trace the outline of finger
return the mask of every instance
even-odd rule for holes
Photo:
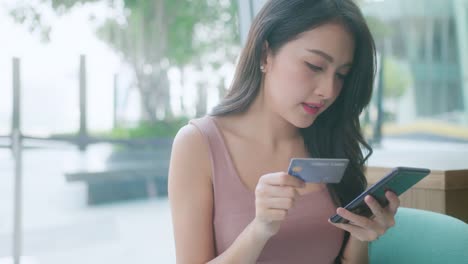
[[[388,208],[391,214],[394,215],[395,215],[397,211],[399,206],[400,206],[400,200],[396,194],[390,191],[387,191],[385,194],[385,195],[389,202]]]
[[[368,194],[365,198],[365,201],[368,206],[371,210],[375,217],[380,218],[384,218],[384,210],[381,206],[376,199],[369,195]]]
[[[372,241],[377,239],[378,235],[374,232],[370,230],[365,229],[361,227],[350,224],[334,223],[329,219],[328,222],[333,225],[348,232],[354,237],[362,241]]]
[[[270,185],[262,183],[263,184],[259,184],[256,188],[256,195],[260,197],[269,197],[288,198],[295,198],[298,194],[297,190],[293,187],[285,186],[280,186]]]
[[[337,223],[333,223],[329,219],[328,222],[335,226],[348,232],[353,236],[361,240],[368,241],[372,241],[377,239],[378,238],[378,234],[369,230],[367,230],[361,227],[350,224]]]
[[[292,198],[269,198],[261,202],[263,205],[264,206],[269,209],[279,209],[288,210],[294,206],[294,199]]]
[[[288,186],[300,188],[305,187],[305,182],[300,179],[290,175],[284,172],[280,172],[276,173],[272,173],[261,177],[261,180],[265,183],[272,185],[281,186]]]
[[[354,233],[361,232],[362,230],[362,228],[354,225],[352,224],[334,223],[329,220],[328,221],[328,222],[337,227],[344,230],[349,232],[350,233]]]
[[[353,213],[341,207],[338,207],[336,211],[340,216],[346,219],[351,222],[352,222],[352,224],[360,227],[368,229],[372,229],[376,226],[373,220],[370,219]]]
[[[267,211],[268,217],[268,219],[272,221],[281,221],[285,219],[287,215],[287,210],[279,209],[270,209]]]

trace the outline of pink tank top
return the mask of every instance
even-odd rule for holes
[[[322,189],[302,196],[297,199],[295,205],[288,213],[287,217],[282,224],[278,233],[268,241],[259,257],[257,263],[279,264],[322,263],[333,263],[340,250],[344,236],[344,231],[333,226],[326,221],[337,210],[326,187]],[[198,128],[206,139],[210,149],[214,198],[214,206],[213,219],[214,227],[215,251],[218,256],[229,248],[238,236],[255,217],[255,194],[243,184],[236,171],[221,132],[217,126],[213,117],[207,116],[189,121]]]

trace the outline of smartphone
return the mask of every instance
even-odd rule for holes
[[[329,159],[307,158],[292,158],[288,170],[288,174],[299,178],[307,183],[339,183],[343,177],[344,173],[349,161],[348,159]]]
[[[344,208],[356,214],[367,217],[373,216],[372,212],[363,199],[368,195],[370,195],[377,200],[382,207],[386,207],[389,203],[385,196],[385,191],[392,191],[398,196],[400,195],[410,188],[429,174],[431,170],[424,168],[396,167],[388,174],[361,194],[347,205]],[[331,222],[336,223],[348,223],[349,221],[343,218],[340,215],[336,214],[330,218]]]

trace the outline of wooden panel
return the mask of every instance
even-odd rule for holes
[[[446,189],[454,189],[452,190],[467,189],[468,191],[468,169],[466,170],[451,170],[445,171],[446,179]]]
[[[446,214],[446,205],[445,192],[440,190],[411,189],[406,192],[400,196],[401,206],[406,207],[414,208],[436,212]]]
[[[468,191],[466,190],[451,190],[446,193],[446,214],[453,216],[462,220],[468,223]]]

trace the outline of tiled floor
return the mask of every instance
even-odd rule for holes
[[[23,182],[24,190],[24,248],[23,255],[30,256],[30,264],[97,263],[174,263],[174,249],[169,208],[167,198],[125,202],[91,207],[86,204],[86,190],[84,185],[64,182],[63,172],[81,162],[98,162],[109,152],[105,147],[97,147],[90,150],[86,157],[82,157],[73,149],[39,150],[29,150],[24,153],[24,177]],[[10,256],[12,251],[12,230],[13,164],[9,150],[0,149],[0,260]]]

